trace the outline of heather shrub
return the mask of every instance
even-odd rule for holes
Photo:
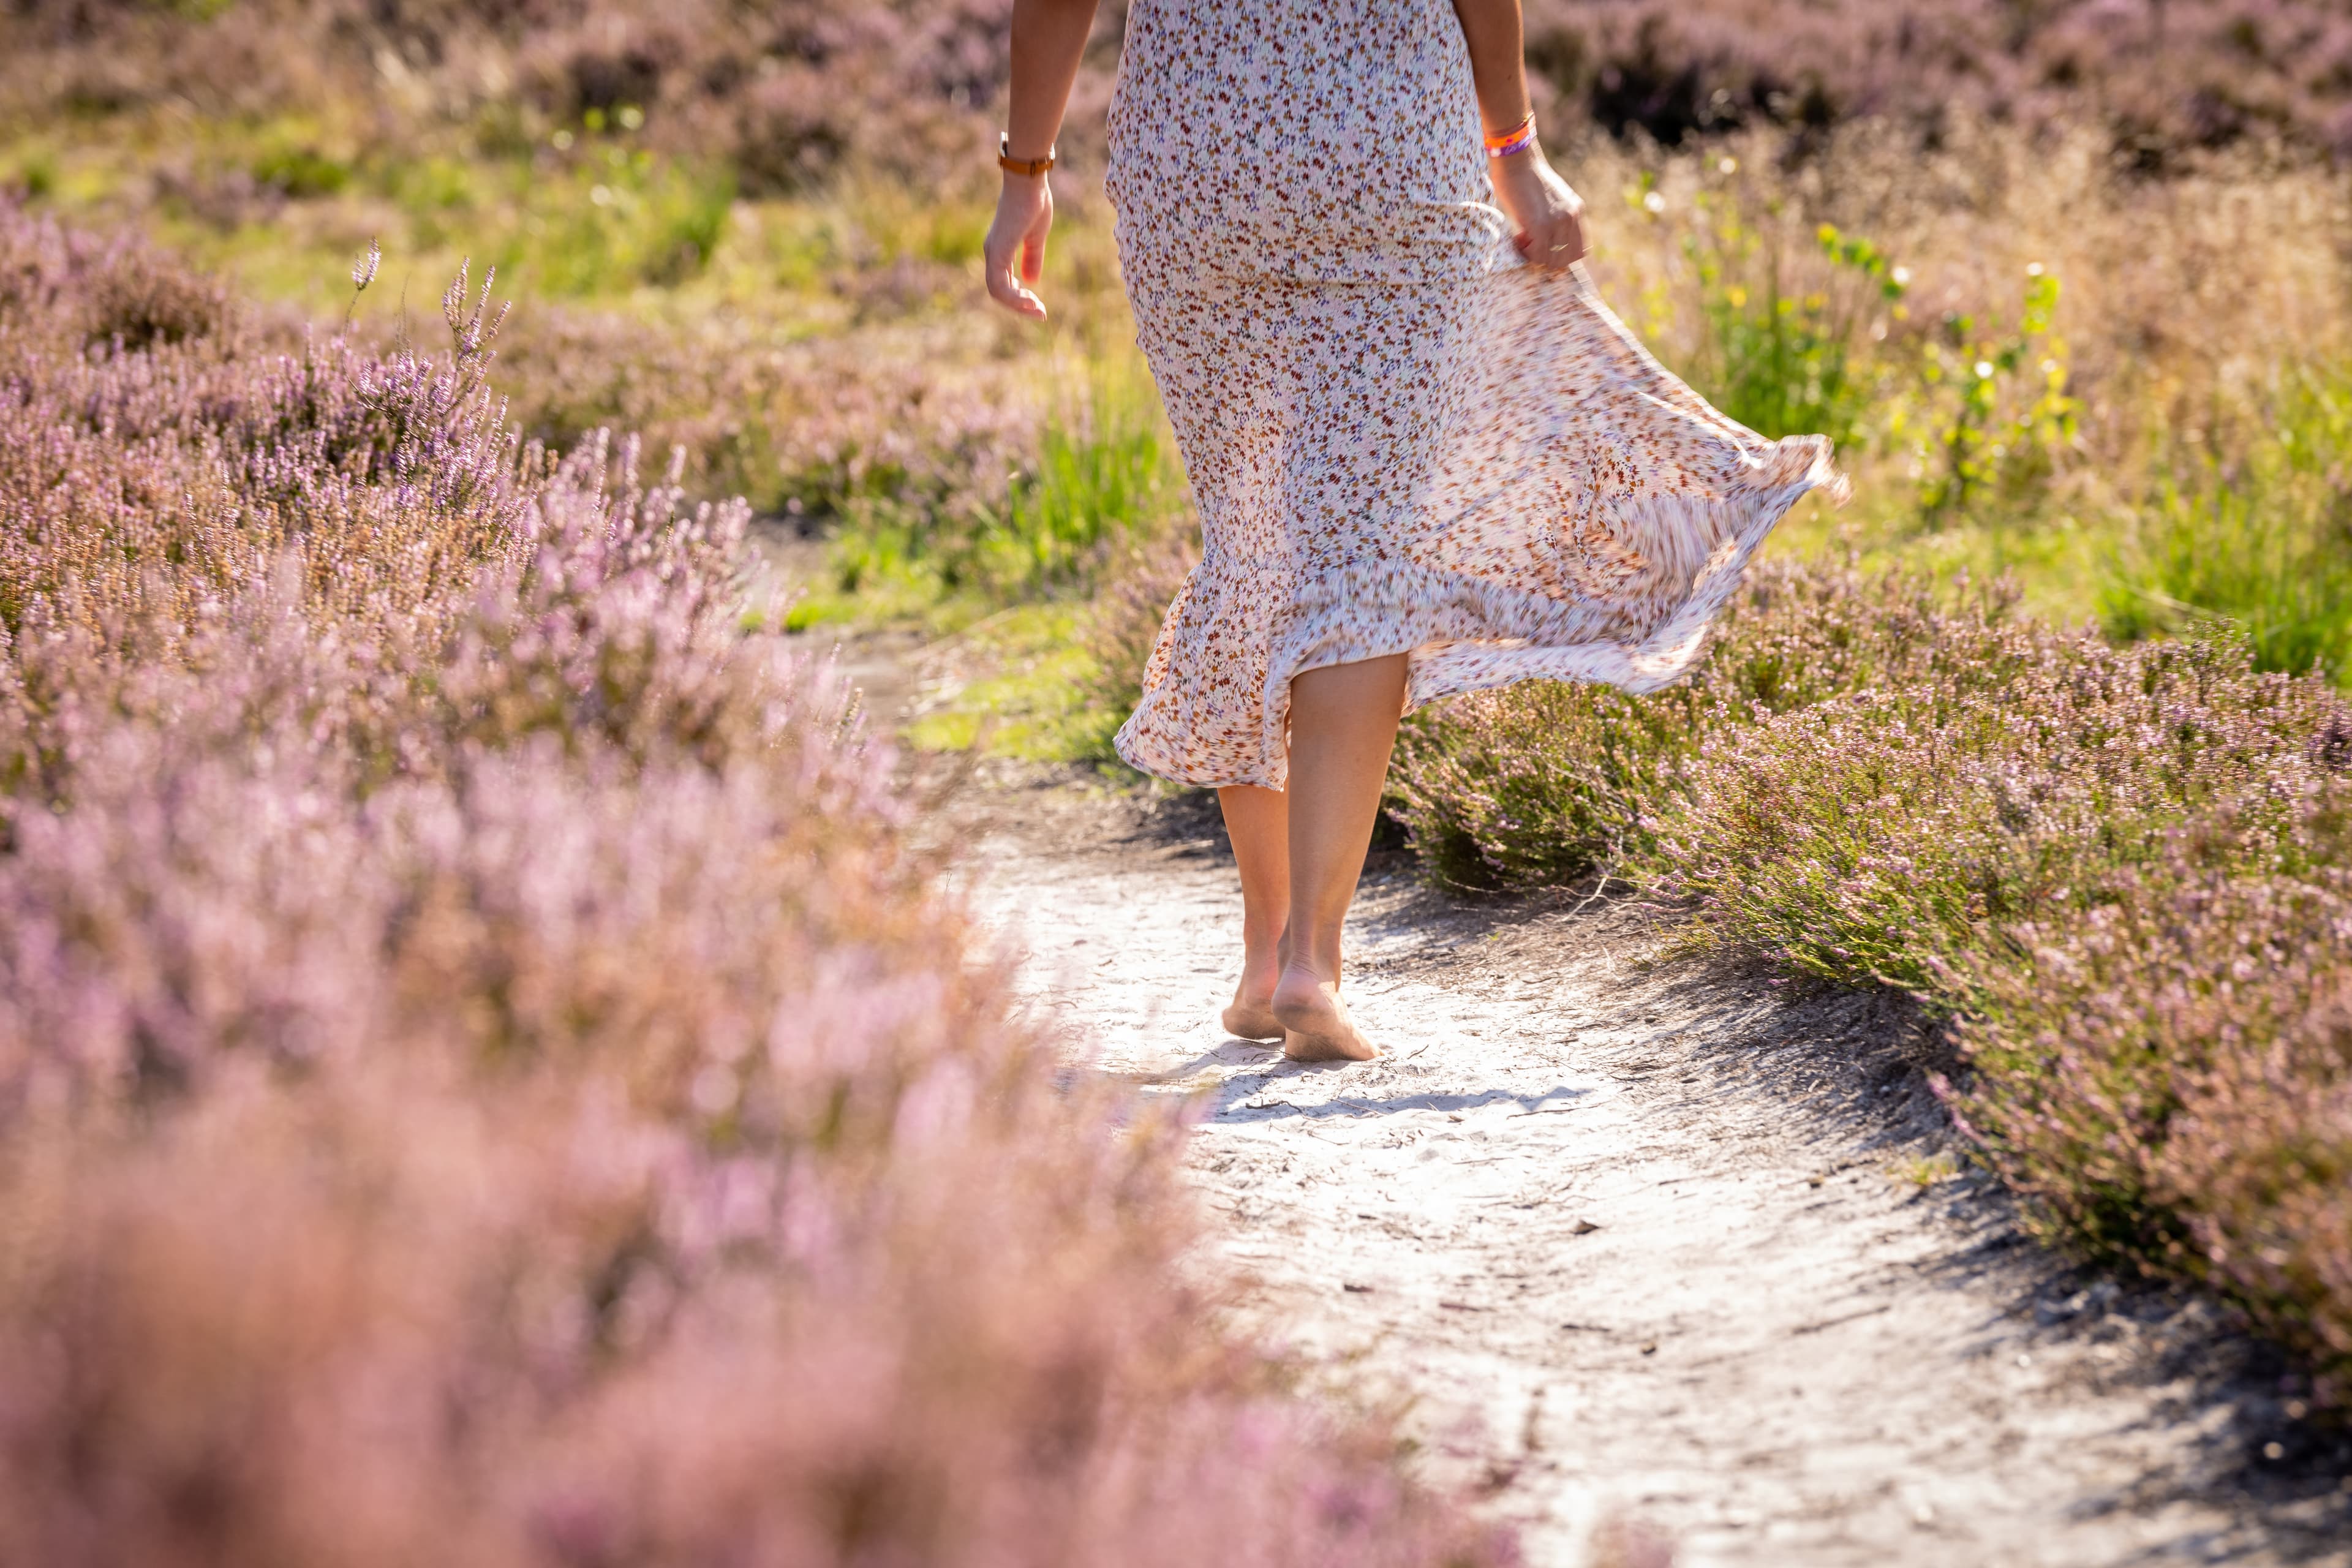
[[[114,345],[131,353],[230,333],[237,325],[236,305],[220,284],[180,268],[128,235],[106,238],[45,225],[13,222],[0,227],[0,329],[14,338],[29,333],[63,347]]]
[[[17,523],[0,542],[0,623],[20,630],[26,616],[79,626],[110,641],[184,636],[230,597],[297,561],[319,615],[419,613],[452,599],[497,552],[519,548],[520,474],[542,458],[520,459],[480,381],[499,324],[460,277],[443,301],[456,352],[444,363],[407,351],[378,362],[335,340],[299,355],[247,354],[215,338],[154,336],[135,349],[119,333],[91,343],[84,321],[121,305],[126,275],[146,278],[148,300],[200,292],[160,257],[131,247],[104,250],[85,269],[73,259],[89,245],[62,238],[54,227],[0,209],[11,250],[40,258],[20,275],[34,280],[0,321],[0,358],[11,383],[0,408],[0,502]]]
[[[518,430],[553,447],[572,447],[600,429],[628,428],[686,455],[681,479],[693,493],[742,495],[758,511],[805,529],[894,530],[948,553],[964,552],[1006,510],[1013,487],[1037,468],[1040,431],[1053,405],[1042,378],[1025,365],[962,362],[944,353],[882,354],[853,336],[754,343],[712,321],[659,325],[559,307],[537,310],[503,334],[493,380]]]
[[[1457,700],[1413,721],[1400,747],[1392,805],[1436,875],[1491,886],[1561,881],[1598,868],[1643,886],[1687,917],[1689,933],[1840,984],[1901,986],[1948,1019],[1968,1072],[1952,1100],[1989,1162],[2025,1195],[2045,1233],[2089,1254],[2208,1283],[2307,1361],[2331,1399],[2352,1394],[2352,1208],[2346,1207],[2347,1043],[2347,852],[2352,846],[2352,706],[2323,678],[2259,672],[2246,640],[2216,636],[2118,647],[2018,616],[2005,588],[1954,597],[1918,581],[1787,566],[1759,571],[1692,682],[1641,700],[1587,688],[1540,685]]]
[[[1714,0],[1670,5],[1655,0],[1541,0],[1528,6],[1530,59],[1561,102],[1617,134],[1638,132],[1669,145],[1764,123],[1814,136],[1856,118],[1882,117],[1908,122],[1931,136],[1954,111],[1985,113],[2042,126],[2063,118],[2101,123],[2116,159],[2136,173],[2165,173],[2202,152],[2267,136],[2345,150],[2352,23],[2322,0],[2071,0],[2028,9],[1988,0],[1800,4],[1790,0]]]
[[[2290,798],[2326,768],[2316,743],[2345,710],[2325,683],[2255,674],[2242,645],[2221,642],[2154,644],[2116,650],[2082,634],[2025,622],[2004,625],[1962,614],[1943,618],[1927,667],[1727,730],[1707,744],[1682,780],[1684,797],[1660,815],[1657,853],[1672,886],[1701,900],[1709,930],[1834,981],[1888,983],[1967,1002],[1937,980],[1936,965],[2002,938],[2013,922],[2065,919],[2114,899],[2110,878],[2157,855],[2168,833],[2226,805]],[[2249,850],[2249,865],[2273,863],[2292,841],[2279,837]],[[2284,834],[2274,810],[2254,816]]]
[[[2229,1294],[2263,1331],[2305,1355],[2335,1401],[2352,1395],[2352,795],[2338,758],[2334,774],[2306,780],[2288,798],[2215,812],[2169,834],[2148,863],[2115,874],[2108,901],[2072,918],[2022,922],[2010,931],[2018,952],[1969,962],[1962,977],[1979,1009],[1960,1026],[1977,1080],[1955,1103],[1999,1170],[2032,1200],[2036,1217],[2061,1239],[2155,1272],[2199,1279]]]
[[[168,1561],[196,1546],[238,1560],[297,1552],[331,1529],[350,1561],[404,1562],[427,1521],[475,1562],[602,1562],[614,1552],[1184,1563],[1209,1549],[1248,1561],[1436,1561],[1485,1549],[1395,1482],[1377,1443],[1281,1398],[1268,1369],[1198,1336],[1199,1302],[1170,1272],[1190,1233],[1163,1129],[1120,1130],[1112,1105],[1057,1088],[1047,1055],[1006,1024],[996,976],[962,971],[953,922],[863,864],[857,841],[778,806],[764,771],[647,776],[622,790],[539,747],[458,789],[392,786],[354,823],[320,809],[310,781],[173,778],[115,823],[85,808],[25,837],[5,874],[9,1059],[32,1066],[9,1100],[10,1234],[0,1302],[9,1554],[49,1563]],[[1217,1504],[1190,1526],[1165,1518],[1177,1496]]]
[[[439,126],[461,127],[486,142],[525,141],[551,123],[594,132],[614,126],[640,127],[660,150],[723,159],[730,176],[754,195],[787,193],[823,181],[851,163],[922,180],[971,167],[1003,78],[1004,0],[908,0],[845,8],[799,1],[777,7],[711,0],[661,6],[560,2],[521,8],[428,0],[362,6],[328,0],[237,0],[220,5],[155,7],[133,4],[14,5],[0,22],[10,68],[0,73],[0,105],[14,117],[64,108],[87,119],[140,112],[176,99],[212,117],[252,119],[368,108],[426,147]],[[286,188],[340,184],[332,152],[298,143],[256,163],[254,184]]]
[[[752,624],[735,583],[743,509],[691,505],[625,443],[599,439],[559,458],[513,437],[480,389],[497,317],[461,283],[447,302],[452,351],[371,353],[341,337],[283,354],[212,336],[92,345],[72,322],[105,253],[4,212],[0,245],[51,257],[48,302],[0,321],[0,485],[26,520],[0,566],[0,1558],[70,1565],[205,1561],[593,1564],[627,1561],[1475,1563],[1509,1561],[1508,1544],[1402,1479],[1384,1429],[1289,1394],[1282,1368],[1219,1338],[1177,1164],[1181,1125],[1080,1076],[1010,1007],[1006,981],[905,838],[886,751],[859,734],[827,670]]]
[[[852,613],[925,613],[944,600],[985,606],[1088,589],[1129,537],[1158,534],[1185,506],[1174,444],[1150,384],[1132,356],[1098,353],[1044,366],[875,356],[855,339],[829,338],[751,348],[717,332],[688,335],[561,310],[502,354],[496,378],[520,428],[550,445],[581,441],[598,428],[623,422],[675,443],[687,456],[680,480],[695,492],[730,487],[802,532],[827,537],[824,576],[795,612],[797,626]]]
[[[1003,0],[903,0],[845,8],[806,3],[750,8],[711,0],[657,7],[566,0],[524,8],[413,0],[362,6],[328,0],[263,0],[173,7],[43,1],[14,6],[5,20],[12,69],[0,73],[0,105],[101,117],[182,98],[211,116],[267,115],[351,98],[501,135],[530,121],[600,125],[633,114],[669,148],[722,152],[754,193],[793,192],[857,163],[920,179],[963,171],[1003,89]],[[1814,136],[1857,119],[1886,116],[1932,136],[1950,112],[1992,115],[2039,126],[2063,117],[2095,118],[2115,156],[2136,171],[2164,173],[2208,150],[2270,138],[2332,151],[2345,147],[2352,28],[2325,0],[2172,0],[2164,5],[2075,1],[2024,11],[1990,0],[1935,4],[1777,0],[1546,0],[1528,8],[1530,55],[1552,116],[1668,144],[1767,125]],[[1110,7],[1082,83],[1078,133],[1090,146],[1123,13]],[[310,165],[281,160],[272,174],[300,178]]]
[[[1694,760],[1719,737],[1761,715],[1805,707],[1841,693],[1937,668],[1960,656],[1942,640],[1948,616],[1930,581],[1906,576],[1867,577],[1853,570],[1772,564],[1757,569],[1741,598],[1727,611],[1715,651],[1691,681],[1638,699],[1602,687],[1546,682],[1465,697],[1417,715],[1402,731],[1391,778],[1390,809],[1402,820],[1425,866],[1444,881],[1470,888],[1573,879],[1595,869],[1629,870],[1653,857],[1661,808],[1678,795]],[[1996,589],[1978,597],[1976,615],[1993,623],[2008,618],[2012,598]]]

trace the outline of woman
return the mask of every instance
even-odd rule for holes
[[[1581,201],[1543,159],[1525,84],[1519,0],[1133,0],[1110,121],[1109,197],[1138,333],[1173,424],[1202,516],[1205,554],[1170,609],[1119,754],[1149,773],[1218,790],[1244,892],[1242,973],[1224,1026],[1308,1061],[1376,1057],[1341,1000],[1341,941],[1401,714],[1433,698],[1531,678],[1578,679],[1648,691],[1685,673],[1756,546],[1805,490],[1839,482],[1821,437],[1769,442],[1720,416],[1649,357],[1591,291]],[[1053,210],[1047,172],[1096,0],[1014,0],[1003,190],[984,252],[992,297],[1042,321],[1036,284]]]

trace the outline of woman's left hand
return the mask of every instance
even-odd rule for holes
[[[1530,263],[1559,272],[1582,258],[1590,251],[1584,226],[1584,203],[1549,163],[1538,146],[1506,157],[1488,161],[1490,179],[1499,205],[1516,226],[1515,244]]]

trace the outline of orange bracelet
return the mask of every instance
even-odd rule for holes
[[[1531,110],[1522,121],[1507,132],[1485,136],[1485,148],[1491,158],[1507,157],[1533,146],[1536,140],[1535,116]]]
[[[1055,149],[1050,149],[1045,157],[1034,160],[1018,160],[1012,157],[1010,152],[1009,132],[1001,132],[998,163],[1001,168],[1008,173],[1031,177],[1044,174],[1054,166],[1055,161]]]

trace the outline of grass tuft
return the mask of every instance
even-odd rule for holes
[[[2339,374],[2296,374],[2251,447],[2225,463],[2210,453],[2189,458],[2186,480],[2168,476],[2150,502],[2126,521],[2110,558],[2100,605],[2109,634],[2125,638],[2179,634],[2214,623],[2232,627],[2249,642],[2262,668],[2301,673],[2315,669],[2352,683],[2352,383]]]

